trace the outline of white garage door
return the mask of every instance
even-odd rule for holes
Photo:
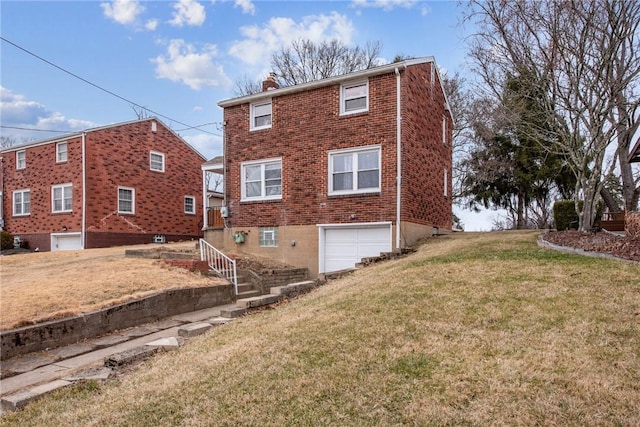
[[[326,228],[324,239],[324,272],[329,272],[352,268],[364,257],[378,256],[383,252],[391,252],[391,228],[388,224],[384,226],[378,226],[351,228]]]
[[[52,234],[51,251],[66,250],[77,250],[82,249],[81,235],[79,234],[75,234],[53,235]]]

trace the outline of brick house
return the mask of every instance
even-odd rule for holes
[[[246,252],[274,258],[293,265],[308,268],[311,276],[352,267],[362,258],[409,246],[421,238],[452,229],[451,175],[452,161],[452,118],[434,58],[429,57],[399,62],[345,75],[279,89],[272,77],[263,82],[263,92],[219,102],[224,111],[224,202],[228,212],[224,229],[213,229],[205,222],[205,238],[221,250]]]
[[[33,250],[37,248],[41,251],[89,248],[190,239],[201,236],[202,222],[202,191],[201,176],[197,168],[205,159],[179,136],[156,118],[139,120],[90,129],[86,131],[12,147],[1,151],[2,207],[0,222],[3,229],[17,236]]]

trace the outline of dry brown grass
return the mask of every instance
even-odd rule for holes
[[[537,425],[638,426],[640,385],[640,265],[564,254],[536,247],[534,233],[519,233],[462,234],[429,241],[418,252],[405,259],[375,265],[327,285],[296,301],[241,319],[195,339],[182,349],[155,357],[130,376],[103,385],[92,382],[59,392],[0,420],[0,425],[155,426],[191,425],[252,426]]]
[[[171,266],[159,260],[132,258],[125,258],[125,250],[136,248],[150,249],[159,247],[169,250],[186,250],[194,248],[194,241],[164,245],[146,245],[84,250],[19,254],[0,257],[0,330],[37,322],[82,313],[123,302],[156,292],[163,289],[201,286],[220,282],[214,279]]]

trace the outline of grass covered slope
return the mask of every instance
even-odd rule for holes
[[[32,404],[23,411],[0,418],[1,425],[119,425],[136,426],[159,425],[273,426],[326,425],[347,426],[398,425],[633,425],[638,423],[640,395],[640,265],[559,253],[536,247],[536,233],[508,233],[462,234],[430,240],[410,257],[373,266],[327,285],[298,300],[233,322],[195,339],[182,349],[155,357],[130,376],[103,385],[92,383],[61,391]]]

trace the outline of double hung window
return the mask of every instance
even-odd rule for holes
[[[270,159],[253,162],[246,162],[242,164],[241,169],[242,200],[273,200],[282,198],[282,163],[281,159]]]
[[[123,187],[118,187],[118,213],[133,214],[135,213],[135,189],[131,188]]]
[[[26,151],[24,150],[20,150],[16,152],[16,169],[25,169],[26,167]]]
[[[344,84],[341,86],[340,97],[340,114],[343,115],[368,111],[369,105],[369,94],[368,81],[363,82]]]
[[[381,169],[380,167],[381,159],[381,148],[377,146],[358,149],[338,150],[329,152],[329,195],[334,195],[356,193],[380,192]]]
[[[188,214],[194,214],[196,213],[195,206],[195,197],[191,196],[185,196],[184,199],[184,212]]]
[[[165,157],[163,153],[162,153],[151,151],[150,154],[150,170],[160,172],[164,172],[165,170]]]
[[[257,130],[269,128],[272,126],[272,104],[271,100],[267,100],[269,101],[253,104],[252,103],[250,107],[251,111],[251,117],[250,130]]]
[[[63,184],[61,185],[52,186],[52,212],[56,213],[67,212],[72,212],[72,184]]]
[[[30,189],[21,189],[13,192],[13,215],[15,216],[30,215]]]
[[[60,142],[56,144],[56,162],[58,163],[62,162],[66,162],[68,158],[68,146],[67,142]]]

